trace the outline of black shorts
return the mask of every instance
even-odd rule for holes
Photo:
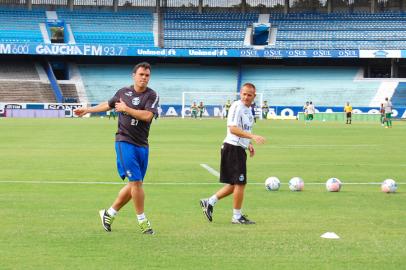
[[[351,112],[347,112],[346,114],[347,118],[351,118]]]
[[[245,150],[240,146],[235,146],[227,143],[223,143],[221,150],[221,155],[220,178],[220,182],[233,185],[237,184],[238,185],[244,185],[247,183],[246,174],[246,167],[247,155]]]

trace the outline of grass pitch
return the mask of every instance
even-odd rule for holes
[[[225,135],[225,120],[160,119],[152,124],[150,138],[150,165],[145,181],[146,213],[157,233],[153,236],[140,235],[131,203],[122,209],[114,223],[112,233],[107,233],[102,229],[98,215],[98,209],[109,207],[122,185],[115,168],[114,137],[116,121],[105,119],[4,119],[0,120],[0,211],[1,215],[0,246],[0,269],[259,269],[402,269],[406,263],[406,185],[400,184],[396,194],[381,194],[379,185],[362,184],[394,178],[398,183],[406,183],[404,150],[406,146],[406,123],[395,122],[391,130],[372,123],[354,123],[348,126],[342,123],[314,122],[309,125],[296,121],[259,121],[253,131],[268,138],[267,144],[256,147],[256,156],[248,161],[248,183],[243,211],[258,224],[251,226],[231,225],[231,198],[224,199],[216,205],[213,224],[208,223],[204,218],[198,203],[200,198],[207,197],[221,187],[216,178],[199,165],[206,164],[218,171],[220,146]],[[345,183],[340,193],[327,193],[323,184],[329,177],[337,177]],[[288,191],[287,182],[292,176],[301,176],[305,182],[305,191],[297,193]],[[263,181],[270,176],[277,176],[283,182],[279,192],[269,192],[264,189]],[[320,235],[330,230],[341,236],[339,240],[320,239]],[[101,184],[109,181],[116,184]]]

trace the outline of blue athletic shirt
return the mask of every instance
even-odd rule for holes
[[[128,107],[138,110],[146,110],[153,113],[156,118],[158,115],[159,97],[155,91],[149,88],[147,88],[144,92],[140,93],[136,92],[132,86],[128,87],[125,87],[117,91],[116,93],[108,102],[109,108],[114,108],[116,102],[120,102],[120,97]],[[118,130],[116,134],[116,141],[124,141],[139,146],[148,146],[148,139],[151,122],[147,122],[139,120],[125,113],[119,113],[118,122]]]

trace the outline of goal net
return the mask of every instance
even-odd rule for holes
[[[239,99],[239,93],[235,92],[182,92],[182,118],[189,117],[191,116],[191,106],[195,103],[198,107],[201,101],[205,107],[203,114],[204,117],[218,117],[222,118],[225,117],[225,105],[228,101],[232,102]],[[257,118],[262,118],[261,108],[263,101],[263,94],[258,92],[254,101],[256,106],[256,112]]]

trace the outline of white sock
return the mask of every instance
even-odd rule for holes
[[[216,195],[214,195],[210,197],[208,201],[209,204],[213,206],[217,203],[218,199]]]
[[[113,207],[110,207],[107,211],[107,214],[108,212],[109,216],[114,217],[118,214],[118,210],[117,212]]]
[[[241,213],[241,209],[233,209],[233,218],[236,219],[240,219],[242,215]]]
[[[141,213],[143,214],[137,215],[138,222],[141,223],[146,219],[145,213]]]

